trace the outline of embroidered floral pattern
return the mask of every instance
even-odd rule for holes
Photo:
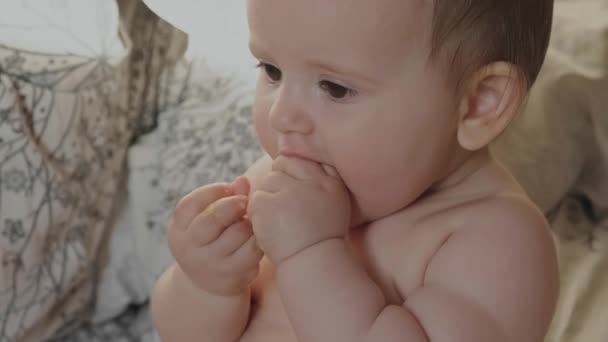
[[[23,228],[22,220],[15,220],[6,218],[4,224],[4,228],[2,231],[2,235],[6,238],[13,244],[19,240],[25,237],[25,232]]]

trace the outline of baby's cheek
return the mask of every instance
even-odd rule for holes
[[[256,133],[259,141],[264,151],[274,159],[278,153],[277,148],[276,138],[274,133],[271,128],[267,120],[265,119],[263,114],[255,115],[255,123]]]
[[[357,223],[367,222],[379,219],[392,211],[396,205],[395,201],[396,193],[400,192],[401,183],[392,175],[387,173],[376,173],[374,167],[363,167],[353,172],[344,175],[347,186],[350,192],[352,204],[353,218]]]
[[[342,180],[347,188],[350,200],[351,206],[351,219],[352,225],[356,226],[362,222],[366,215],[364,213],[365,208],[365,204],[364,194],[361,188],[361,180],[357,179],[356,175],[345,173],[346,174],[341,174]]]

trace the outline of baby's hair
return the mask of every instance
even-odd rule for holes
[[[528,90],[535,82],[545,57],[550,38],[553,14],[553,0],[434,0],[433,19],[432,52],[431,61],[441,63],[450,73],[451,79],[458,85],[479,68],[493,62],[502,61],[517,65]]]

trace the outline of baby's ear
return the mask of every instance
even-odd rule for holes
[[[499,136],[518,112],[526,96],[527,84],[523,75],[515,65],[503,62],[494,62],[481,68],[469,78],[459,106],[459,114],[460,118],[458,130],[458,142],[464,149],[472,151],[483,148]]]

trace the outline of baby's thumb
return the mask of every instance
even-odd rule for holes
[[[239,176],[233,181],[231,185],[233,189],[235,194],[240,195],[244,195],[248,196],[250,191],[250,184],[248,179],[244,176]]]

